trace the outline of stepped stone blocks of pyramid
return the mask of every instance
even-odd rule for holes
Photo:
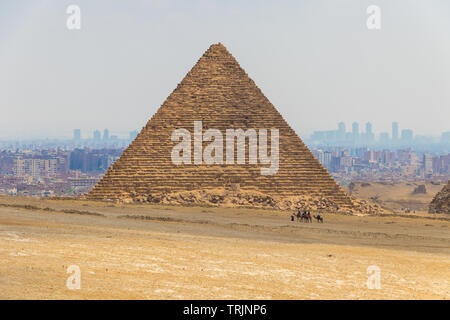
[[[280,114],[221,43],[211,46],[203,55],[170,95],[116,162],[109,168],[104,176],[86,197],[93,200],[148,199],[152,194],[226,188],[237,185],[240,191],[255,192],[277,197],[306,196],[314,198],[326,198],[341,206],[352,207],[352,201],[314,156]],[[246,162],[242,165],[218,165],[174,164],[171,159],[172,148],[178,143],[171,140],[171,134],[175,129],[184,128],[193,133],[195,121],[202,121],[203,131],[212,128],[225,133],[227,129],[270,129],[275,128],[279,130],[279,169],[275,175],[262,175],[260,171],[262,164],[248,164],[248,139],[246,139]],[[270,134],[268,133],[268,149],[270,150]],[[203,142],[205,147],[210,142]]]
[[[441,191],[437,193],[431,202],[429,206],[429,212],[432,213],[449,213],[450,215],[450,179],[448,182]]]

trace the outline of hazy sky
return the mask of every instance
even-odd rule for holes
[[[94,129],[110,128],[111,134],[122,136],[143,126],[204,52],[213,43],[222,42],[295,130],[303,137],[314,131],[337,128],[337,122],[344,121],[349,131],[352,121],[372,122],[375,132],[390,131],[391,121],[399,121],[400,129],[411,128],[417,133],[437,135],[450,129],[450,0],[383,0],[233,1],[95,0],[0,0],[0,139],[13,138],[70,137],[74,128],[82,129],[83,137],[91,136]],[[66,7],[75,3],[81,7],[81,30],[69,31],[66,27]],[[368,30],[366,26],[367,8],[371,3],[381,7],[381,30]]]

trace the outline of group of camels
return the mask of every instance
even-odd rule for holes
[[[317,216],[315,215],[311,216],[310,212],[305,211],[304,210],[302,214],[299,209],[296,215],[297,221],[308,223],[312,223],[312,218],[316,219],[318,223],[323,223],[323,218],[320,214],[320,212]],[[292,221],[294,221],[294,215],[292,215],[291,220]]]

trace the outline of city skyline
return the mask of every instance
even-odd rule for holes
[[[443,134],[448,135],[450,134],[450,128],[434,135],[428,134],[417,134],[416,128],[404,128],[399,126],[400,122],[396,121],[391,122],[391,130],[387,131],[373,130],[378,127],[369,121],[365,122],[360,122],[348,120],[347,122],[338,122],[336,128],[329,128],[326,130],[314,130],[308,135],[303,135],[299,133],[301,138],[307,140],[311,138],[311,136],[318,132],[330,132],[332,131],[348,133],[354,136],[356,135],[364,135],[367,131],[367,125],[370,124],[370,132],[375,140],[378,140],[384,134],[388,134],[390,141],[392,138],[401,140],[402,134],[406,131],[411,131],[413,134],[413,138],[417,136],[422,137],[441,138]],[[134,129],[127,131],[119,131],[108,128],[101,129],[95,128],[84,130],[76,128],[70,131],[70,133],[62,136],[35,136],[23,139],[15,137],[5,138],[0,137],[0,141],[19,141],[44,140],[48,139],[57,140],[96,140],[95,135],[98,134],[97,141],[102,141],[111,139],[129,139],[132,135],[136,136],[140,130]],[[106,133],[107,137],[105,140],[105,134]],[[75,137],[79,134],[79,138]],[[394,132],[396,129],[396,135]]]
[[[394,121],[391,125],[391,131],[373,132],[373,124],[369,122],[364,123],[364,130],[361,130],[359,122],[352,122],[351,129],[347,131],[347,125],[343,122],[339,122],[336,129],[320,131],[314,131],[312,135],[307,140],[318,143],[344,144],[346,143],[368,145],[375,144],[390,145],[395,144],[399,145],[403,143],[413,143],[416,139],[423,143],[421,140],[428,140],[433,139],[445,144],[450,144],[450,131],[443,131],[439,136],[417,135],[413,129],[409,128],[402,128],[398,122]]]

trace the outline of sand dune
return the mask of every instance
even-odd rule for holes
[[[420,214],[406,218],[399,215],[373,216],[352,216],[325,214],[325,224],[290,222],[288,213],[266,210],[138,205],[134,204],[118,205],[110,203],[67,200],[46,200],[0,197],[0,298],[7,299],[194,299],[198,298],[211,299],[367,299],[450,299],[450,216]],[[69,290],[66,283],[68,277],[67,268],[72,265],[79,266],[81,273],[81,289]],[[381,289],[367,289],[368,266],[379,266]]]

